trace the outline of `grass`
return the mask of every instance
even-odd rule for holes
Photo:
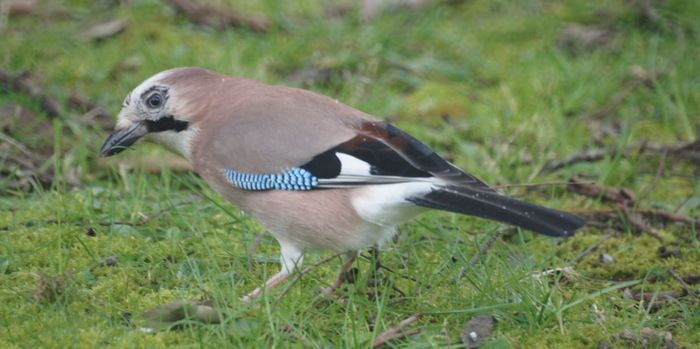
[[[544,174],[539,170],[548,159],[565,157],[595,147],[620,148],[643,141],[662,144],[695,140],[700,122],[699,4],[670,0],[659,10],[662,21],[658,26],[640,23],[640,16],[628,1],[471,1],[458,5],[433,5],[420,10],[387,13],[366,24],[354,12],[334,20],[322,17],[324,2],[229,1],[231,5],[253,14],[268,14],[274,25],[263,35],[242,30],[217,30],[191,25],[161,1],[133,0],[120,5],[65,0],[43,5],[69,8],[70,18],[52,19],[39,15],[8,19],[1,33],[0,67],[12,71],[29,70],[42,76],[45,91],[63,103],[64,115],[52,121],[42,116],[37,102],[11,91],[0,94],[0,104],[16,103],[39,113],[53,141],[26,130],[12,136],[31,148],[49,146],[57,170],[52,186],[25,191],[2,187],[0,212],[0,347],[368,347],[375,336],[415,312],[422,312],[421,334],[389,344],[395,347],[462,347],[460,332],[474,314],[492,314],[497,320],[489,348],[594,347],[604,341],[623,348],[631,344],[617,337],[623,330],[637,331],[646,327],[672,333],[675,342],[688,348],[700,345],[700,307],[690,295],[659,307],[622,297],[622,288],[652,292],[682,289],[666,270],[670,268],[683,275],[699,274],[700,248],[695,230],[670,226],[657,230],[670,247],[680,249],[681,258],[660,259],[656,251],[663,244],[649,235],[620,230],[577,264],[570,261],[607,233],[592,227],[565,241],[541,237],[522,231],[506,234],[472,265],[472,258],[500,225],[487,221],[434,212],[402,227],[399,241],[382,247],[381,262],[396,272],[382,271],[376,284],[369,258],[360,258],[358,282],[339,292],[343,301],[319,298],[317,289],[331,281],[340,262],[335,260],[306,274],[278,303],[275,290],[250,307],[237,299],[277,271],[277,243],[266,235],[248,263],[247,249],[262,228],[213,192],[195,175],[166,168],[155,174],[140,167],[106,166],[97,162],[97,151],[107,133],[85,123],[67,107],[67,98],[75,89],[115,113],[127,92],[151,74],[174,66],[195,65],[263,81],[304,87],[336,98],[371,114],[386,117],[491,184],[565,181],[576,174],[641,193],[657,182],[638,205],[671,210],[696,218],[700,201],[697,168],[669,159],[663,176],[655,181],[659,158],[651,156],[613,157]],[[213,300],[226,319],[219,325],[190,325],[180,330],[142,333],[142,312],[178,299]],[[616,31],[614,46],[572,54],[555,46],[560,32],[570,22],[599,25]],[[661,73],[652,87],[636,87],[602,123],[614,131],[594,146],[588,116],[609,100],[637,69]],[[541,190],[507,189],[510,194],[553,207],[576,211],[607,207],[601,200],[576,196],[555,185]],[[91,24],[114,17],[128,21],[126,32],[99,42],[83,42],[77,38]],[[156,147],[142,145],[117,160],[166,155]],[[531,274],[570,264],[576,275],[555,274],[539,282]],[[301,81],[294,74],[321,68],[329,70],[329,78]],[[616,263],[607,266],[598,261],[599,252],[612,255]],[[151,215],[146,225],[134,225],[104,222],[138,222]],[[311,254],[309,264],[328,255]],[[68,184],[77,176],[80,186]],[[111,256],[117,265],[104,263]]]

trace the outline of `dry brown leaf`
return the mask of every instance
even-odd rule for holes
[[[0,13],[6,13],[10,17],[16,17],[29,15],[35,12],[37,8],[38,2],[35,0],[4,0],[0,2]]]
[[[102,40],[116,35],[120,33],[126,29],[127,25],[126,20],[118,19],[113,19],[107,21],[98,23],[92,26],[83,32],[81,36],[83,40],[88,41],[93,41]]]
[[[581,53],[598,48],[612,48],[614,44],[615,32],[609,29],[595,26],[589,26],[577,24],[570,24],[563,29],[558,39],[557,43],[559,47],[573,54]]]
[[[636,200],[635,194],[629,188],[616,188],[585,180],[577,177],[574,177],[569,180],[567,187],[569,191],[582,195],[594,198],[600,198],[601,200],[616,203],[625,206],[633,206]]]
[[[621,340],[634,344],[643,348],[656,348],[673,349],[678,348],[678,344],[674,341],[671,333],[666,331],[657,330],[646,327],[637,332],[626,329],[616,336]]]
[[[364,0],[361,9],[361,18],[365,21],[369,21],[373,19],[383,12],[400,10],[405,9],[413,9],[413,10],[421,8],[431,3],[436,2],[435,0]]]
[[[209,301],[201,301],[197,302],[186,300],[180,300],[162,305],[147,311],[143,314],[143,318],[148,322],[147,327],[142,329],[148,332],[155,330],[172,329],[182,328],[176,324],[184,320],[196,321],[206,324],[216,324],[221,322],[221,317],[218,311],[212,306],[213,302]]]
[[[242,15],[227,7],[222,5],[206,3],[200,3],[189,0],[169,0],[170,4],[180,13],[186,17],[192,22],[198,24],[218,28],[235,27],[246,28],[258,32],[266,32],[270,26],[268,20],[260,16]]]

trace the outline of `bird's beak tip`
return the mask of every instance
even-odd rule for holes
[[[105,147],[103,146],[99,153],[99,157],[108,157],[117,154],[118,152],[113,149],[105,149]]]
[[[128,127],[117,129],[110,134],[100,149],[99,154],[100,157],[108,157],[117,154],[133,144],[147,133],[147,127],[142,123],[134,123]]]

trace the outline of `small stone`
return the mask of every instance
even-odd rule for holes
[[[682,254],[680,250],[681,249],[672,249],[668,248],[665,246],[660,246],[657,251],[657,255],[661,258],[665,259],[668,258],[675,258],[679,259],[682,258]]]
[[[622,295],[624,299],[633,300],[634,300],[634,296],[629,288],[625,288]]]
[[[614,258],[610,255],[605,253],[603,253],[599,255],[599,261],[604,264],[609,265],[614,263],[615,262]]]
[[[106,258],[103,263],[106,266],[112,267],[117,265],[118,263],[117,257],[115,256],[110,256]]]

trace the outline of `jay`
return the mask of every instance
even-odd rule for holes
[[[398,128],[335,100],[306,90],[270,85],[247,79],[222,75],[202,68],[184,67],[161,72],[147,79],[128,94],[122,105],[114,131],[100,149],[101,156],[110,156],[120,152],[141,139],[158,143],[186,158],[198,174],[214,189],[264,226],[279,242],[281,249],[281,270],[261,286],[269,289],[286,279],[303,261],[303,253],[308,250],[330,250],[344,255],[344,264],[332,287],[337,289],[342,284],[342,274],[350,268],[358,250],[381,244],[394,234],[396,226],[430,208],[480,217],[505,223],[550,236],[567,237],[584,225],[584,220],[571,214],[514,199],[499,193],[480,180],[442,158],[420,141]],[[247,301],[261,294],[263,288],[258,288],[243,298]]]

